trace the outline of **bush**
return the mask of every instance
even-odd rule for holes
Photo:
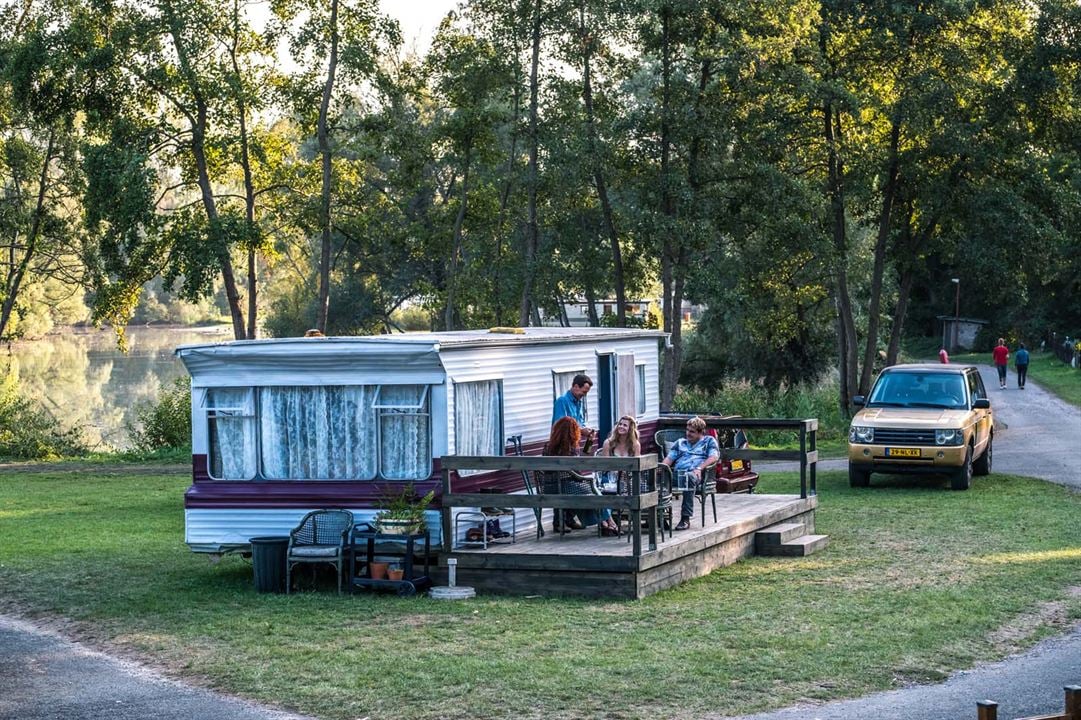
[[[727,380],[711,391],[681,388],[674,400],[674,409],[678,412],[704,412],[762,418],[815,418],[819,420],[818,441],[838,440],[847,436],[848,420],[842,416],[839,405],[837,380],[830,375],[816,382],[789,386],[782,384],[773,390],[746,380]],[[793,445],[793,433],[756,432],[750,440],[756,445]]]
[[[175,379],[171,386],[162,390],[156,402],[140,404],[136,409],[137,424],[128,426],[128,431],[135,449],[142,452],[152,452],[164,449],[187,449],[190,453],[191,431],[191,387],[189,377]]]
[[[54,460],[66,457],[86,455],[89,450],[81,428],[64,429],[56,418],[45,408],[21,396],[14,375],[8,374],[0,382],[0,457],[30,460]]]

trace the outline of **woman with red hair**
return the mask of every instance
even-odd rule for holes
[[[543,451],[543,455],[566,456],[579,456],[583,453],[579,446],[581,435],[581,429],[577,421],[570,417],[562,417],[553,425],[548,442]],[[566,528],[580,528],[588,525],[599,524],[604,535],[618,534],[618,529],[611,517],[611,511],[607,509],[598,511],[565,509],[563,513],[563,522]],[[588,438],[585,450],[588,454],[590,442]],[[559,523],[555,523],[557,533]]]

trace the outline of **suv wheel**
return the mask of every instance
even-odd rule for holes
[[[970,445],[966,452],[965,460],[962,466],[956,469],[955,473],[951,479],[951,486],[953,490],[959,491],[968,490],[970,486],[973,473],[972,448]]]
[[[973,471],[974,475],[983,476],[989,475],[992,471],[993,451],[993,434],[988,439],[987,446],[982,456],[973,462]]]
[[[849,469],[849,475],[850,487],[868,487],[871,473],[867,471],[857,469],[850,466]]]

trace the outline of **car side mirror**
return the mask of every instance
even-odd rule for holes
[[[865,405],[866,401],[866,397],[861,395],[857,395],[852,397],[852,403],[854,406],[861,407]]]
[[[991,405],[989,398],[981,398],[975,400],[973,404],[973,409],[990,409]]]

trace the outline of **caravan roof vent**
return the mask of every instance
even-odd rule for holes
[[[521,335],[525,334],[525,329],[520,327],[494,327],[489,329],[489,334],[512,334]]]

